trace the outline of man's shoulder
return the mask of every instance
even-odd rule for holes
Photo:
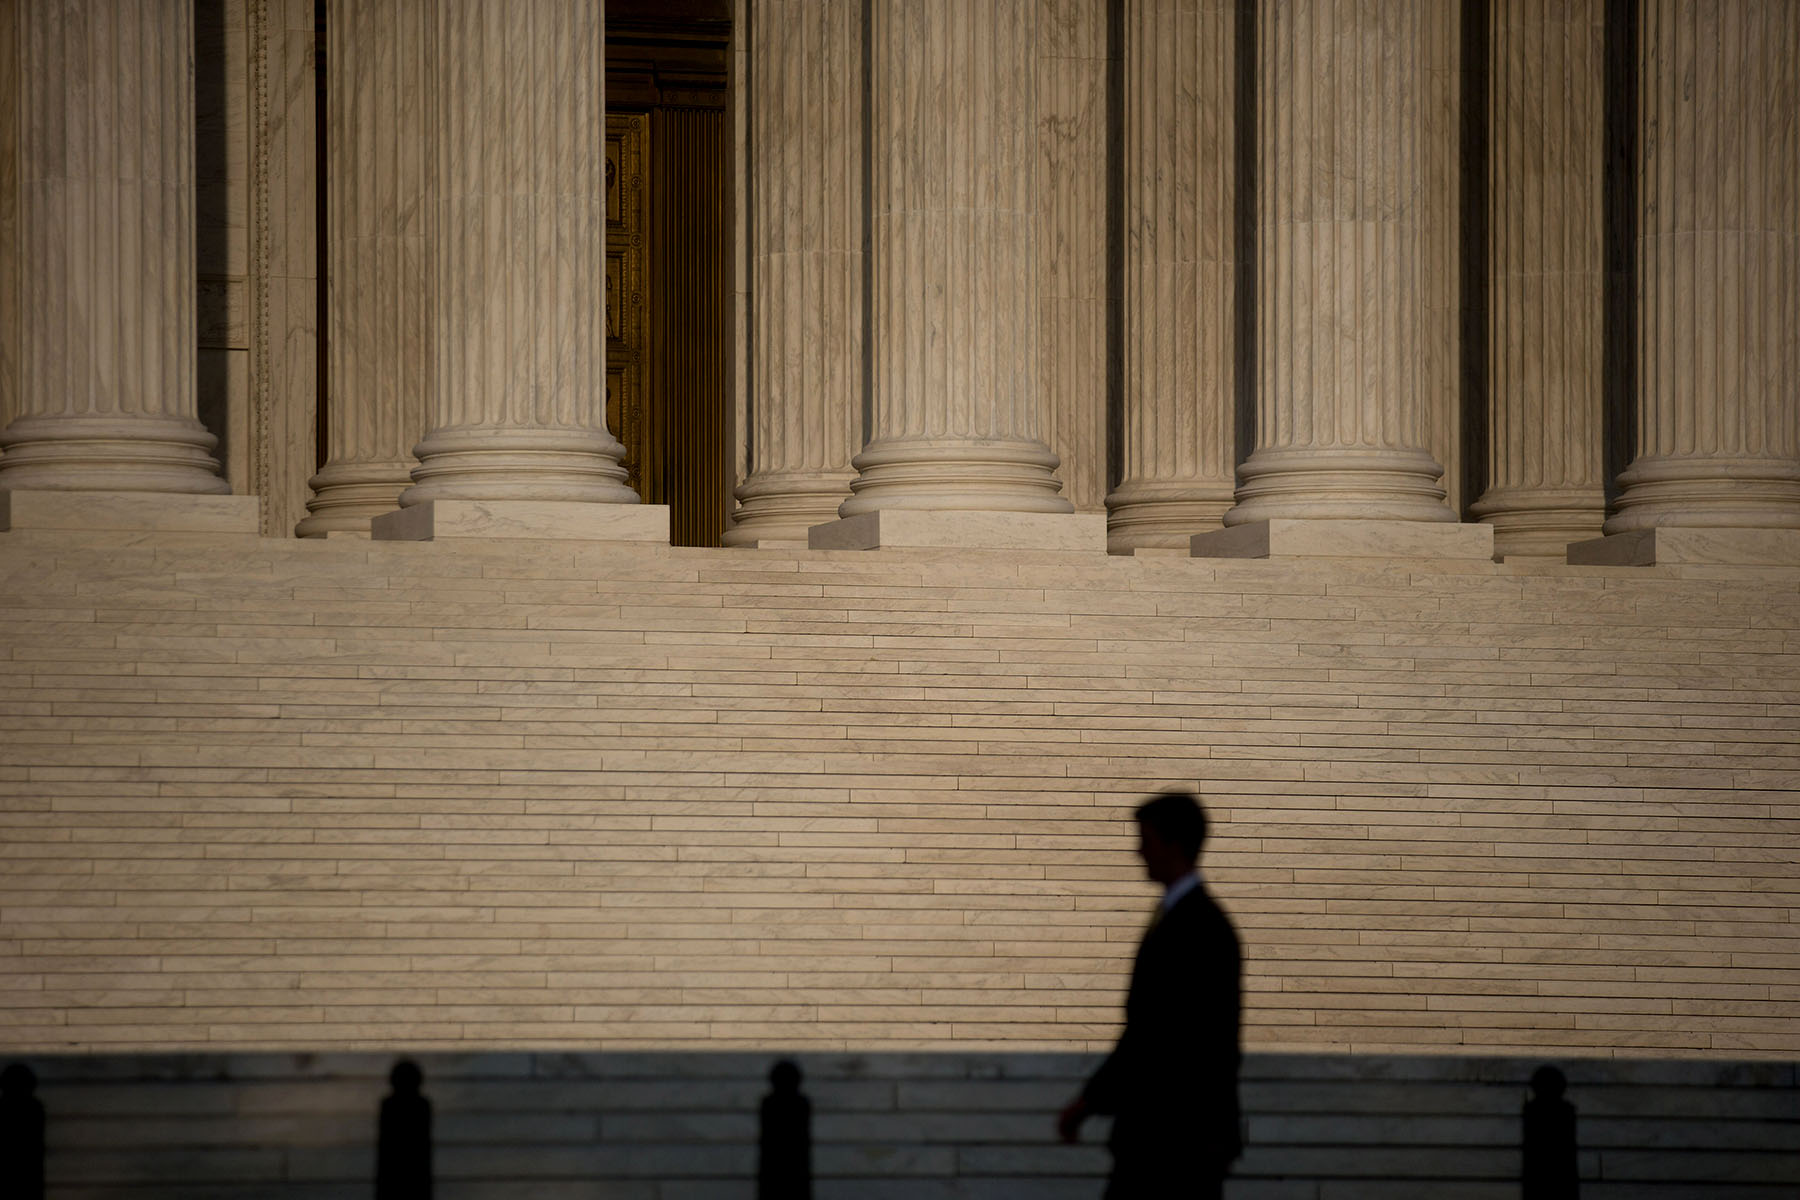
[[[1226,935],[1236,940],[1235,927],[1228,914],[1203,883],[1182,896],[1163,918],[1163,924],[1180,929],[1193,936],[1211,936]]]

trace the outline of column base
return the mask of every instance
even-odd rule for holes
[[[304,538],[346,533],[368,536],[370,520],[396,510],[400,496],[411,484],[409,463],[397,462],[329,464],[307,482],[314,494],[307,502],[308,515],[296,524],[295,535]]]
[[[0,490],[0,531],[43,530],[84,531],[191,532],[258,535],[260,528],[261,498],[252,496],[133,492]]]
[[[1615,534],[1568,545],[1565,562],[1580,565],[1638,566],[1694,564],[1778,566],[1800,566],[1800,530],[1697,527],[1658,527]]]
[[[1588,487],[1560,488],[1492,487],[1470,508],[1470,515],[1494,528],[1496,557],[1501,561],[1550,559],[1563,562],[1569,544],[1601,536],[1606,504],[1602,489],[1597,485]]]
[[[797,472],[756,475],[737,488],[735,495],[739,505],[733,526],[724,532],[722,542],[727,547],[775,549],[806,548],[810,527],[836,519],[840,505],[851,495],[852,471],[812,473]]]
[[[428,500],[372,519],[370,534],[374,540],[393,541],[539,539],[668,543],[671,534],[668,505],[619,504],[573,501],[494,501]]]
[[[1130,555],[1149,550],[1162,550],[1187,555],[1191,538],[1197,532],[1219,530],[1224,513],[1233,506],[1233,489],[1230,481],[1195,482],[1179,481],[1136,480],[1124,483],[1105,498],[1108,515],[1108,551],[1116,555]]]
[[[808,538],[811,549],[858,550],[902,548],[931,548],[1105,553],[1106,547],[1106,518],[1099,514],[1055,514],[1000,511],[885,509],[856,515],[811,527]]]
[[[1234,526],[1217,532],[1197,534],[1191,538],[1191,554],[1196,557],[1243,558],[1304,557],[1493,559],[1493,531],[1492,526],[1415,521],[1310,519],[1273,519]]]

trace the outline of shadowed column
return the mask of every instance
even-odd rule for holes
[[[429,179],[433,215],[429,232],[430,429],[415,450],[414,485],[400,496],[401,510],[373,521],[374,536],[407,540],[454,536],[668,540],[667,507],[638,506],[621,461],[624,450],[605,425],[604,11],[594,0],[441,0],[431,6]]]
[[[296,531],[301,537],[340,532],[367,534],[371,518],[396,509],[400,493],[411,484],[412,448],[426,428],[427,317],[424,80],[430,8],[419,0],[359,0],[329,13],[326,132],[328,207],[328,462],[308,483],[315,493]]]
[[[143,523],[152,514],[225,517],[245,513],[254,531],[254,499],[217,500],[229,490],[211,453],[217,439],[197,420],[193,31],[191,0],[106,0],[85,4],[27,3],[18,6],[21,78],[19,131],[20,361],[17,416],[0,435],[0,493],[11,492],[10,506],[0,505],[0,528],[31,522],[32,492],[163,493],[169,501],[115,501],[126,523]],[[63,518],[82,507],[78,500],[53,501]]]
[[[810,526],[833,520],[855,474],[850,461],[861,445],[863,365],[863,240],[862,15],[860,7],[831,0],[760,0],[751,7],[750,66],[753,312],[752,474],[736,491],[740,507],[726,545],[805,545]]]
[[[1276,0],[1257,11],[1257,447],[1240,469],[1236,502],[1219,533],[1196,535],[1194,553],[1257,557],[1271,554],[1490,557],[1492,541],[1486,527],[1457,525],[1438,481],[1444,470],[1426,449],[1421,397],[1426,301],[1422,280],[1424,25],[1419,0]]]
[[[1054,474],[1058,460],[1039,436],[1036,255],[1038,124],[1035,116],[1038,0],[893,0],[869,7],[872,351],[872,440],[853,462],[859,473],[837,521],[811,531],[814,547],[865,548],[906,544],[1101,549],[1103,517],[1073,514]]]
[[[1495,528],[1495,549],[1500,555],[1564,557],[1568,543],[1598,536],[1604,514],[1602,423],[1603,309],[1602,210],[1603,142],[1603,10],[1600,0],[1513,0],[1490,9],[1490,182],[1489,486],[1471,512]]]
[[[1110,551],[1161,548],[1187,553],[1193,533],[1217,529],[1234,498],[1237,280],[1237,0],[1126,0],[1123,17],[1124,112],[1123,481],[1108,497]]]
[[[1645,0],[1639,25],[1637,442],[1634,462],[1619,476],[1620,492],[1603,538],[1570,549],[1570,561],[1638,563],[1664,561],[1800,561],[1800,269],[1800,33],[1800,7],[1789,0]]]

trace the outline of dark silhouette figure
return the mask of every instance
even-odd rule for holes
[[[1109,1145],[1114,1160],[1105,1200],[1179,1196],[1196,1200],[1218,1200],[1231,1164],[1241,1153],[1237,1080],[1241,1056],[1241,949],[1233,924],[1201,883],[1196,869],[1208,824],[1198,798],[1188,793],[1167,793],[1149,799],[1136,810],[1140,855],[1150,878],[1164,886],[1164,896],[1139,946],[1127,996],[1124,1030],[1112,1052],[1058,1119],[1062,1139],[1073,1142],[1090,1114],[1111,1114],[1115,1117]]]
[[[800,1090],[802,1072],[792,1060],[781,1060],[771,1069],[769,1077],[772,1089],[761,1101],[757,1198],[761,1200],[812,1200],[811,1102]]]
[[[25,1064],[13,1063],[0,1070],[0,1195],[25,1200],[43,1200],[44,1186],[45,1109],[35,1095],[37,1080],[33,1071]]]
[[[431,1150],[431,1103],[421,1094],[422,1072],[411,1060],[401,1059],[390,1071],[392,1094],[382,1100],[380,1108],[376,1179],[376,1200],[431,1200],[433,1188]]]
[[[1568,1082],[1562,1072],[1553,1066],[1545,1065],[1536,1070],[1530,1080],[1533,1097],[1524,1104],[1522,1192],[1523,1200],[1576,1200],[1579,1194],[1575,1105],[1562,1098]]]

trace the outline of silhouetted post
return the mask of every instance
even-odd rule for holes
[[[432,1192],[431,1136],[431,1105],[421,1093],[422,1073],[416,1063],[402,1059],[389,1072],[393,1093],[381,1101],[377,1158],[376,1200],[430,1200]]]
[[[1523,1200],[1576,1200],[1579,1194],[1575,1106],[1563,1098],[1567,1083],[1562,1071],[1546,1064],[1533,1073],[1530,1083],[1534,1096],[1524,1105],[1522,1194]]]
[[[45,1112],[42,1103],[35,1096],[36,1076],[28,1066],[13,1062],[0,1071],[0,1195],[26,1200],[42,1200],[44,1189]]]
[[[790,1060],[782,1060],[773,1065],[769,1077],[773,1090],[762,1099],[760,1114],[760,1145],[757,1200],[812,1200],[810,1102],[800,1091],[802,1075],[799,1066]]]

